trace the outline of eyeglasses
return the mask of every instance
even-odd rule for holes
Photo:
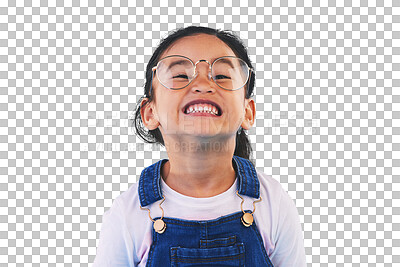
[[[232,56],[226,56],[218,58],[211,64],[206,60],[202,59],[195,63],[187,57],[178,55],[171,55],[160,60],[156,66],[152,68],[152,76],[156,70],[156,75],[160,83],[167,88],[174,90],[179,90],[186,87],[198,76],[198,72],[196,70],[197,64],[201,62],[206,62],[209,66],[208,78],[213,80],[220,88],[231,91],[240,89],[246,84],[253,69],[249,67],[245,61],[239,58]]]

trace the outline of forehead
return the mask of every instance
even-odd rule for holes
[[[221,40],[215,36],[210,35],[206,34],[195,34],[197,35],[187,36],[182,38],[176,41],[172,44],[162,53],[161,58],[171,55],[180,55],[185,56],[189,58],[195,62],[201,59],[205,59],[209,61],[212,61],[217,58],[224,56],[236,56],[232,49],[225,43]]]

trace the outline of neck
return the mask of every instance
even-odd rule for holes
[[[168,186],[179,193],[189,196],[201,198],[214,196],[224,192],[230,188],[235,181],[236,175],[232,162],[235,146],[235,139],[233,138],[224,143],[220,142],[205,142],[201,143],[195,142],[165,142],[169,160],[163,166],[161,172],[162,177]]]

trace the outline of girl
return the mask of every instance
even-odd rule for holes
[[[192,26],[175,31],[162,41],[148,63],[146,73],[145,95],[141,100],[136,111],[135,126],[140,137],[150,143],[158,143],[164,145],[169,156],[142,170],[138,183],[134,184],[114,201],[112,207],[104,214],[99,244],[94,266],[298,266],[306,266],[301,224],[294,203],[278,182],[271,177],[256,169],[250,160],[251,146],[245,131],[251,128],[255,119],[255,102],[251,97],[254,87],[255,73],[242,41],[230,32]]]

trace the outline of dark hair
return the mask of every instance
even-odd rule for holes
[[[147,65],[146,72],[146,81],[144,87],[144,91],[145,95],[140,98],[137,104],[135,115],[133,122],[137,133],[140,138],[147,143],[158,143],[164,146],[164,142],[160,129],[148,130],[144,127],[140,111],[141,107],[140,105],[143,98],[148,98],[148,100],[143,104],[146,105],[154,100],[154,94],[150,93],[152,78],[152,68],[157,65],[161,55],[165,50],[169,48],[171,44],[184,37],[203,33],[215,36],[228,45],[236,55],[247,63],[250,68],[253,68],[252,64],[247,53],[247,50],[241,39],[233,33],[226,31],[219,30],[206,27],[194,26],[187,27],[178,29],[172,32],[165,38],[161,42],[154,52]],[[236,143],[234,155],[250,160],[254,163],[254,162],[251,158],[252,148],[248,136],[243,128],[241,126],[236,134]],[[253,70],[250,74],[249,80],[245,89],[246,90],[245,95],[246,99],[252,97],[255,83],[255,75]]]

